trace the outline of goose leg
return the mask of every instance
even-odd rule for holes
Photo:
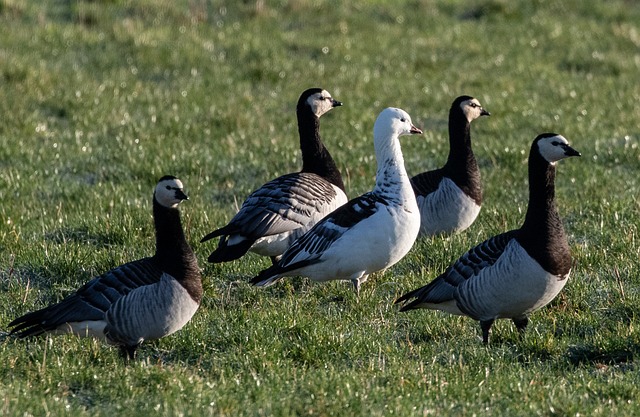
[[[521,340],[524,336],[524,334],[529,321],[528,316],[524,316],[519,318],[514,318],[512,319],[518,331]]]
[[[133,360],[135,357],[135,352],[136,350],[139,346],[139,344],[135,345],[124,345],[120,346],[121,355],[122,355],[125,360],[126,361]]]
[[[360,275],[351,279],[351,281],[354,287],[355,293],[356,291],[356,296],[359,297],[360,285],[368,279],[368,275],[361,273]]]
[[[356,291],[356,296],[359,297],[360,285],[359,279],[357,278],[351,279],[351,281],[353,285],[355,293]]]
[[[483,344],[487,345],[489,340],[489,332],[492,325],[494,321],[494,319],[491,319],[487,320],[482,320],[480,321],[481,331],[482,329]]]
[[[281,255],[277,256],[270,256],[270,257],[272,264],[273,265],[277,264],[281,258]]]

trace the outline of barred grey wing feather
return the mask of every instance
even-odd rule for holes
[[[511,231],[500,234],[488,239],[472,248],[463,255],[452,265],[447,270],[444,274],[445,280],[452,285],[457,286],[471,277],[478,274],[481,270],[493,265],[504,251],[508,243],[515,238],[515,231]]]
[[[159,281],[162,273],[153,263],[149,257],[122,265],[94,278],[59,303],[27,314],[13,321],[10,326],[19,325],[11,331],[23,337],[40,334],[46,331],[54,330],[65,323],[92,320],[103,320],[106,312],[114,302],[134,289],[146,285]]]
[[[330,183],[315,174],[307,173],[293,173],[278,178],[267,183],[248,197],[230,223],[235,225],[234,230],[227,230],[228,234],[239,233],[251,238],[257,238],[286,232],[307,225],[313,216],[317,212],[336,197],[336,192]]]
[[[436,304],[454,300],[456,291],[459,286],[466,281],[477,274],[483,269],[489,267],[495,263],[503,252],[507,245],[515,236],[516,231],[511,231],[493,237],[483,242],[469,250],[450,266],[440,275],[428,284],[402,296],[395,302],[397,303],[414,298],[416,299],[408,305],[404,306],[402,310],[408,310],[424,303],[431,303]]]
[[[371,216],[378,211],[377,203],[384,203],[384,201],[372,193],[368,193],[351,200],[329,214],[293,243],[289,249],[283,255],[280,264],[285,269],[289,264],[296,263],[304,259],[312,260],[317,258],[335,242],[343,236],[354,225]]]

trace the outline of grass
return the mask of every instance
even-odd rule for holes
[[[153,252],[150,196],[156,180],[165,173],[181,177],[191,198],[182,208],[187,234],[204,268],[205,300],[195,317],[180,333],[142,346],[138,360],[126,367],[114,349],[93,341],[61,336],[19,340],[0,334],[0,415],[213,415],[228,416],[281,415],[638,415],[640,295],[638,224],[640,109],[639,4],[626,1],[481,1],[387,0],[339,2],[302,0],[225,2],[217,0],[141,1],[111,0],[38,2],[2,0],[0,4],[0,318],[1,328],[17,316],[60,299],[98,273]],[[300,167],[294,107],[299,93],[310,86],[322,86],[346,104],[322,118],[322,136],[345,176],[350,197],[371,188],[375,172],[371,130],[379,110],[390,105],[405,108],[426,134],[402,141],[408,172],[416,173],[442,165],[447,151],[446,120],[453,98],[464,93],[477,97],[493,115],[473,123],[474,148],[482,170],[486,202],[476,224],[458,236],[420,241],[403,261],[364,284],[358,301],[347,283],[312,284],[299,277],[263,291],[245,283],[270,262],[253,255],[225,265],[208,265],[205,260],[213,245],[197,244],[201,237],[230,218],[246,195],[267,180]],[[391,303],[400,293],[428,282],[470,246],[495,233],[519,226],[526,208],[526,159],[531,140],[544,130],[562,133],[584,157],[560,162],[556,192],[576,262],[571,279],[561,296],[534,316],[525,340],[519,341],[511,322],[497,322],[489,348],[479,343],[479,327],[471,320],[425,311],[399,315]]]

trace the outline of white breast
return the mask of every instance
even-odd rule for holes
[[[456,295],[457,302],[474,317],[480,320],[521,317],[530,313],[544,306],[554,299],[566,284],[569,276],[560,277],[547,272],[518,244],[516,240],[512,240],[507,246],[504,252],[493,266],[484,269],[477,275],[469,279],[459,286]]]
[[[431,236],[441,234],[449,234],[461,231],[467,228],[474,222],[477,217],[481,207],[472,199],[468,196],[450,179],[445,177],[441,181],[437,190],[425,196],[417,196],[417,202],[421,215],[420,236]]]

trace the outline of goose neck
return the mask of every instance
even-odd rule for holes
[[[302,155],[302,172],[314,173],[324,178],[344,191],[344,185],[341,175],[335,162],[329,152],[324,145],[321,139],[319,128],[319,118],[314,115],[310,110],[297,110],[298,122],[298,128],[300,140],[300,147]]]
[[[376,192],[383,194],[388,194],[393,193],[398,194],[412,194],[413,191],[405,168],[404,161],[400,146],[398,135],[392,135],[390,139],[386,139],[379,137],[375,138],[376,147],[375,145],[377,163],[376,182]],[[410,196],[415,199],[413,195]]]
[[[555,166],[544,160],[537,152],[532,154],[529,159],[529,200],[528,207],[523,228],[531,229],[533,233],[542,233],[550,228],[563,228],[555,204],[555,179],[556,171]]]
[[[193,253],[185,238],[180,218],[180,214],[178,209],[167,208],[162,206],[154,199],[154,220],[156,235],[156,252],[155,257],[160,263],[165,271],[169,273],[178,280],[182,279],[195,269],[197,272],[197,262]]]

